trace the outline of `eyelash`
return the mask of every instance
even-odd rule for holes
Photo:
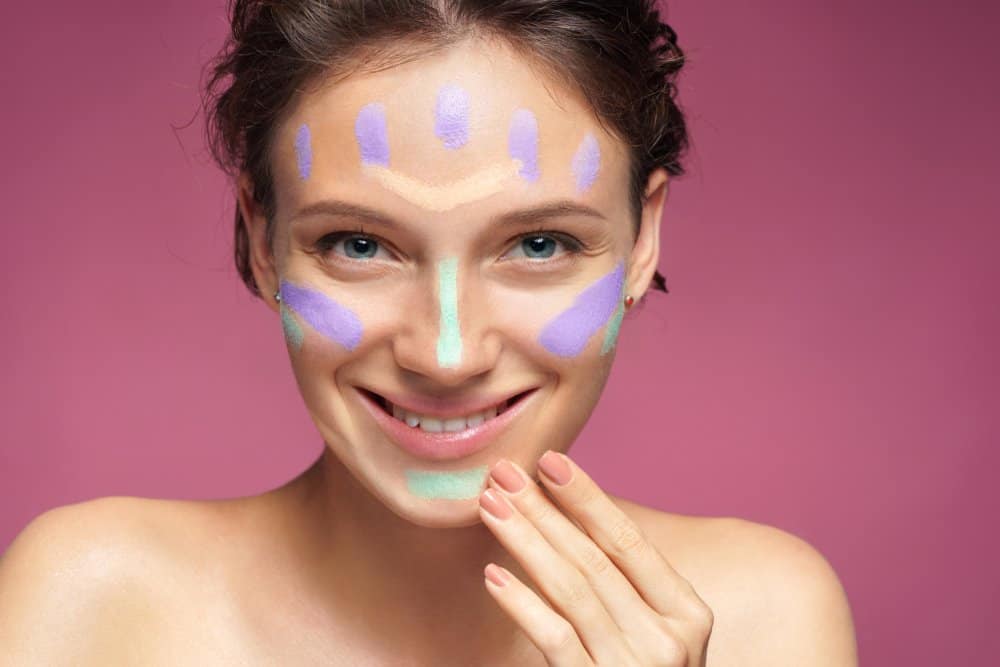
[[[566,252],[549,259],[528,259],[529,263],[536,264],[559,261],[560,257],[566,256],[570,259],[586,250],[585,244],[571,235],[559,231],[542,228],[524,233],[514,238],[510,244],[511,248],[525,239],[543,236],[551,237],[564,246]],[[356,237],[361,237],[373,240],[384,247],[389,245],[378,236],[367,232],[361,226],[350,230],[346,230],[329,233],[317,240],[315,244],[317,250],[324,255],[343,240]],[[350,261],[367,261],[365,260],[356,260],[342,255],[343,259]]]

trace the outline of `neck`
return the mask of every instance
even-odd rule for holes
[[[322,591],[322,603],[333,615],[357,625],[358,632],[367,632],[411,656],[468,656],[499,655],[509,653],[515,642],[523,639],[518,628],[484,587],[482,570],[488,562],[498,563],[515,573],[523,581],[528,581],[517,563],[484,524],[452,528],[430,528],[416,525],[397,516],[360,484],[329,449],[287,489],[296,506],[288,510],[303,515],[301,577],[308,577],[309,590]]]

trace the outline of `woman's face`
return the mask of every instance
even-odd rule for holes
[[[303,95],[277,131],[272,158],[277,206],[272,246],[267,245],[262,214],[254,208],[244,178],[240,201],[250,228],[253,270],[268,303],[280,314],[296,379],[309,411],[327,445],[364,486],[401,517],[424,526],[469,525],[478,521],[477,497],[493,462],[506,456],[532,471],[542,451],[568,449],[595,406],[610,370],[625,293],[639,299],[655,269],[665,173],[654,173],[638,237],[630,214],[627,155],[621,142],[604,132],[584,102],[507,49],[474,40],[439,54],[377,73],[356,75]]]

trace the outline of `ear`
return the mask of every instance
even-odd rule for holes
[[[668,175],[665,169],[659,167],[650,174],[645,191],[645,196],[641,212],[638,234],[630,255],[629,273],[626,285],[626,294],[639,301],[645,293],[657,269],[660,245],[660,225],[667,192]]]
[[[279,305],[273,297],[278,288],[278,279],[271,246],[267,238],[267,220],[261,206],[254,200],[252,183],[248,173],[242,172],[238,181],[238,204],[248,239],[249,262],[255,280],[264,302],[277,313]]]

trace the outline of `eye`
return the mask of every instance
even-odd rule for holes
[[[374,237],[362,234],[354,233],[335,232],[327,235],[317,241],[316,246],[324,254],[331,250],[336,250],[337,253],[352,259],[361,260],[374,259],[380,257],[380,253],[387,254],[387,252]]]
[[[525,258],[533,260],[541,260],[548,259],[556,255],[560,246],[565,253],[573,254],[580,251],[582,245],[573,238],[566,235],[546,232],[534,232],[520,237],[505,257],[512,258]]]

